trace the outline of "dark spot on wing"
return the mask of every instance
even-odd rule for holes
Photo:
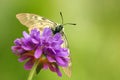
[[[46,20],[46,18],[42,17],[42,20]]]
[[[40,25],[43,25],[42,21],[41,23],[40,21]]]
[[[39,17],[35,16],[33,17],[36,19]]]

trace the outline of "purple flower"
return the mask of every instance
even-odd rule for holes
[[[59,75],[57,76],[62,76],[62,73],[60,71],[59,66],[63,67],[67,67],[68,65],[69,60],[68,55],[69,57],[68,49],[66,48],[62,48],[61,45],[63,43],[62,36],[60,33],[56,33],[54,36],[53,34],[51,30],[52,29],[47,28],[46,27],[41,35],[40,32],[40,31],[36,29],[31,30],[30,34],[29,34],[24,31],[23,33],[23,37],[15,40],[15,42],[14,40],[15,46],[12,46],[12,50],[18,57],[19,55],[19,61],[22,62],[26,60],[27,60],[26,65],[25,63],[24,67],[26,70],[30,70],[34,64],[36,60],[39,60],[39,63],[42,63],[42,68],[44,69],[48,69],[48,68],[53,72],[55,72]]]

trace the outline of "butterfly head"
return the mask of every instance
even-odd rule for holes
[[[52,29],[53,33],[53,34],[60,33],[63,29],[63,25],[61,24],[62,25],[57,25],[53,31]]]

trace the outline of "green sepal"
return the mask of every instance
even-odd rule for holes
[[[41,70],[43,68],[43,64],[41,63],[39,63],[36,69],[36,74],[38,74]]]

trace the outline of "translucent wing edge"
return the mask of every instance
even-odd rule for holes
[[[62,67],[63,70],[66,75],[70,78],[72,75],[72,64],[70,54],[70,49],[69,51],[69,57],[68,58],[70,59],[68,63],[68,67]],[[65,34],[64,33],[63,31],[62,33],[62,37],[64,41],[63,45],[61,45],[65,48],[68,48],[69,50],[69,47],[67,39]]]

